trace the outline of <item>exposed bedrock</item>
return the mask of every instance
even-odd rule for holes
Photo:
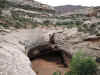
[[[5,73],[3,74],[8,73],[8,75],[35,75],[35,72],[33,72],[31,67],[31,63],[29,59],[30,58],[31,60],[35,58],[40,55],[41,56],[45,54],[50,52],[50,53],[54,52],[63,53],[60,55],[64,58],[64,55],[68,56],[70,59],[78,50],[82,50],[86,55],[87,56],[91,56],[97,60],[99,63],[100,55],[100,37],[96,36],[90,36],[89,34],[81,33],[83,32],[78,32],[76,28],[70,29],[62,28],[58,29],[50,28],[34,28],[36,29],[32,29],[24,30],[25,29],[10,31],[12,32],[5,32],[5,30],[3,30],[0,34],[0,67],[0,72]],[[64,66],[66,64],[63,62]],[[64,59],[63,59],[63,61],[66,60]]]

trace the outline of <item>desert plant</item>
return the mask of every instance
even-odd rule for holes
[[[96,67],[97,69],[96,62],[96,61],[90,57],[83,56],[85,55],[81,52],[77,52],[75,55],[74,57],[73,55],[70,65],[70,67],[71,71],[67,74],[74,75],[94,75],[92,74],[96,73]]]
[[[46,20],[42,23],[45,24],[50,24],[50,21],[48,20]]]
[[[8,28],[8,24],[6,24],[0,23],[0,26],[3,26],[4,28]]]

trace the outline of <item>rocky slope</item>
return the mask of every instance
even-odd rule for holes
[[[46,22],[48,23],[53,23],[52,20],[53,22],[52,17],[53,17],[55,13],[55,9],[51,6],[44,4],[38,2],[33,0],[0,0],[1,7],[0,10],[1,10],[0,13],[1,11],[0,18],[0,25],[4,25],[5,27],[12,26],[17,28],[24,27],[24,28],[31,27],[29,28],[36,26],[32,24],[42,24]],[[49,19],[49,22],[48,21]]]
[[[81,7],[77,9],[76,10],[77,6],[74,11],[74,7],[73,6],[73,11],[71,11],[72,7],[71,10],[69,6],[69,9],[67,9],[67,6],[63,7],[62,5],[61,10],[62,13],[56,16],[60,17],[59,18],[59,21],[55,24],[63,26],[62,25],[66,26],[64,27],[70,28],[77,27],[79,30],[80,31],[91,34],[92,35],[96,35],[94,34],[99,35],[100,35],[100,7],[85,7],[81,8]],[[70,11],[63,13],[65,10],[68,10],[70,9]],[[58,9],[60,8],[59,6]]]
[[[78,6],[72,5],[65,5],[63,6],[57,6],[55,7],[57,15],[58,14],[62,14],[70,12],[74,12],[75,10],[79,10],[87,7],[83,6],[80,6],[76,5]]]

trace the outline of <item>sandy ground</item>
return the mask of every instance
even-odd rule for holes
[[[55,71],[56,72],[61,72],[61,75],[64,75],[64,73],[69,71],[69,69],[67,68],[61,67],[64,65],[57,64],[53,62],[49,62],[45,60],[41,59],[37,59],[37,60],[32,61],[32,65],[33,71],[34,69],[37,74],[38,75],[53,75]]]
[[[43,56],[36,59],[32,61],[32,66],[33,70],[38,74],[36,75],[54,75],[54,72],[61,72],[61,75],[64,75],[64,73],[69,71],[68,67],[65,68],[63,64],[61,62],[61,58],[59,57],[60,56],[55,53],[50,53],[48,54]],[[66,62],[67,64],[67,61]]]

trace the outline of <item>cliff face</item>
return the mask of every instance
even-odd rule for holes
[[[1,8],[0,7],[1,11],[1,16],[2,18],[6,17],[10,17],[9,18],[10,25],[14,25],[17,26],[18,27],[22,26],[23,28],[23,26],[27,27],[24,25],[30,24],[34,24],[39,23],[37,24],[42,24],[48,20],[51,21],[50,17],[51,18],[53,17],[55,13],[55,9],[51,6],[44,4],[41,3],[33,0],[1,0],[1,2],[0,2],[2,6],[0,6]],[[5,21],[4,20],[6,19],[3,19],[3,20],[4,24],[9,23]],[[15,25],[16,24],[22,24],[18,26],[19,25]],[[0,19],[1,21],[2,23],[2,19]],[[11,22],[12,21],[14,22]]]
[[[85,8],[85,6],[75,5],[65,5],[63,6],[57,6],[55,7],[57,15],[58,14],[62,14],[70,12],[75,12],[73,11]]]
[[[48,5],[44,4],[41,3],[33,0],[7,0],[8,4],[9,2],[11,7],[12,6],[23,8],[22,7],[25,9],[30,8],[35,9],[33,8],[40,9],[49,10],[53,11],[54,9],[54,8]],[[28,8],[25,8],[26,7]]]

